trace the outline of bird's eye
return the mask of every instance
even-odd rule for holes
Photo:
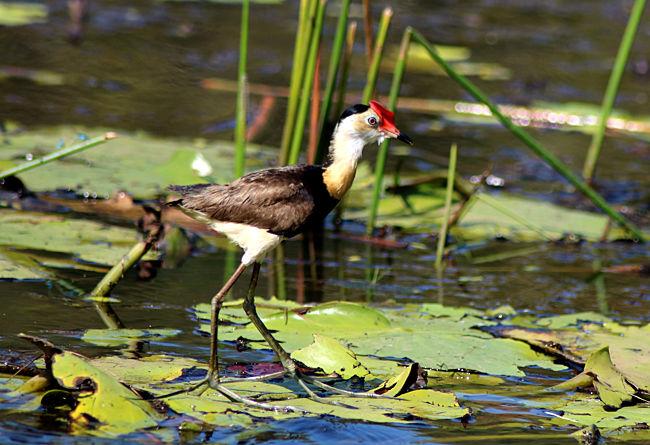
[[[367,117],[366,121],[369,125],[373,127],[377,126],[378,122],[378,120],[377,118],[373,116],[368,116],[370,117]]]

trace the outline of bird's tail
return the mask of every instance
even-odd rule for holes
[[[167,202],[166,205],[174,207],[183,206],[183,199],[194,196],[198,194],[206,188],[213,184],[195,184],[193,185],[172,185],[167,187],[166,190],[176,194],[181,195],[181,198]]]

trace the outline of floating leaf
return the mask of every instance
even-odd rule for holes
[[[150,137],[145,133],[122,133],[108,145],[94,148],[20,174],[20,177],[29,189],[36,191],[61,189],[70,190],[87,197],[109,198],[118,190],[125,191],[136,198],[152,198],[161,193],[168,184],[175,183],[205,182],[206,178],[197,174],[206,172],[203,160],[210,163],[212,170],[209,179],[215,182],[229,182],[232,178],[233,143],[227,142],[182,141]],[[61,139],[67,144],[72,142],[70,136],[81,132],[89,134],[100,134],[106,131],[101,129],[83,129],[68,127],[56,127],[34,131],[17,132],[6,137],[10,142],[0,153],[1,160],[11,160],[42,152],[44,147],[49,147],[49,151],[53,151]],[[273,155],[272,151],[262,152],[259,146],[247,144],[247,153],[251,162],[250,168],[260,168],[265,160]]]
[[[601,399],[605,405],[611,408],[620,408],[623,403],[631,401],[636,390],[626,382],[624,376],[614,367],[610,358],[608,347],[603,347],[591,355],[585,366],[584,372],[594,375],[594,385]]]
[[[338,340],[318,334],[313,334],[314,342],[310,345],[306,347],[292,352],[291,357],[312,368],[320,368],[327,374],[335,373],[345,379],[349,379],[355,376],[363,378],[369,374],[369,372],[356,357],[354,353],[340,344]]]
[[[100,346],[117,347],[133,341],[140,341],[174,336],[183,332],[179,330],[169,329],[128,329],[89,329],[82,335],[82,340]]]
[[[76,390],[82,388],[77,400],[77,405],[70,413],[70,418],[79,425],[96,427],[105,434],[112,435],[126,434],[140,428],[145,428],[157,425],[162,416],[155,411],[149,403],[141,399],[138,395],[121,384],[116,378],[104,371],[92,365],[88,359],[72,352],[61,352],[53,356],[51,368],[52,374],[62,387]]]
[[[139,236],[135,229],[129,229],[76,218],[65,218],[60,216],[29,212],[4,211],[0,211],[0,224],[4,228],[0,233],[0,246],[9,246],[13,248],[65,253],[74,256],[77,260],[76,267],[83,269],[86,262],[98,264],[113,264],[118,262],[132,244],[138,240]],[[153,253],[149,253],[146,258],[151,259],[157,256]]]
[[[419,364],[411,364],[398,375],[391,378],[383,382],[377,387],[368,392],[370,392],[387,396],[396,397],[406,393],[416,381],[418,377]]]
[[[580,312],[582,313],[568,314],[541,318],[536,321],[536,324],[551,329],[558,329],[573,326],[578,326],[587,323],[604,323],[611,322],[612,319],[601,314],[593,312]]]
[[[132,384],[147,382],[153,383],[158,382],[164,382],[176,379],[182,376],[187,371],[197,368],[205,369],[207,375],[207,364],[189,358],[160,355],[153,355],[138,359],[115,356],[100,357],[91,361],[94,365],[114,375],[119,376],[120,380]]]
[[[45,23],[48,13],[47,5],[41,3],[13,1],[9,2],[4,1],[0,3],[0,25],[5,26],[21,26],[39,23]]]

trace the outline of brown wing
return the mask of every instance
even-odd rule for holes
[[[173,203],[187,210],[196,211],[212,220],[249,224],[288,237],[294,236],[315,219],[324,217],[338,202],[330,197],[322,181],[323,167],[311,165],[294,165],[292,166],[265,169],[253,172],[229,184],[199,184],[191,186],[173,186],[169,189],[182,195],[182,199]]]

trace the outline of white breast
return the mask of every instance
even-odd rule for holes
[[[241,247],[244,251],[241,262],[247,266],[255,262],[261,261],[265,256],[268,251],[276,247],[282,240],[281,236],[268,232],[268,230],[240,223],[212,221],[210,225],[211,228],[225,235],[232,241]]]

